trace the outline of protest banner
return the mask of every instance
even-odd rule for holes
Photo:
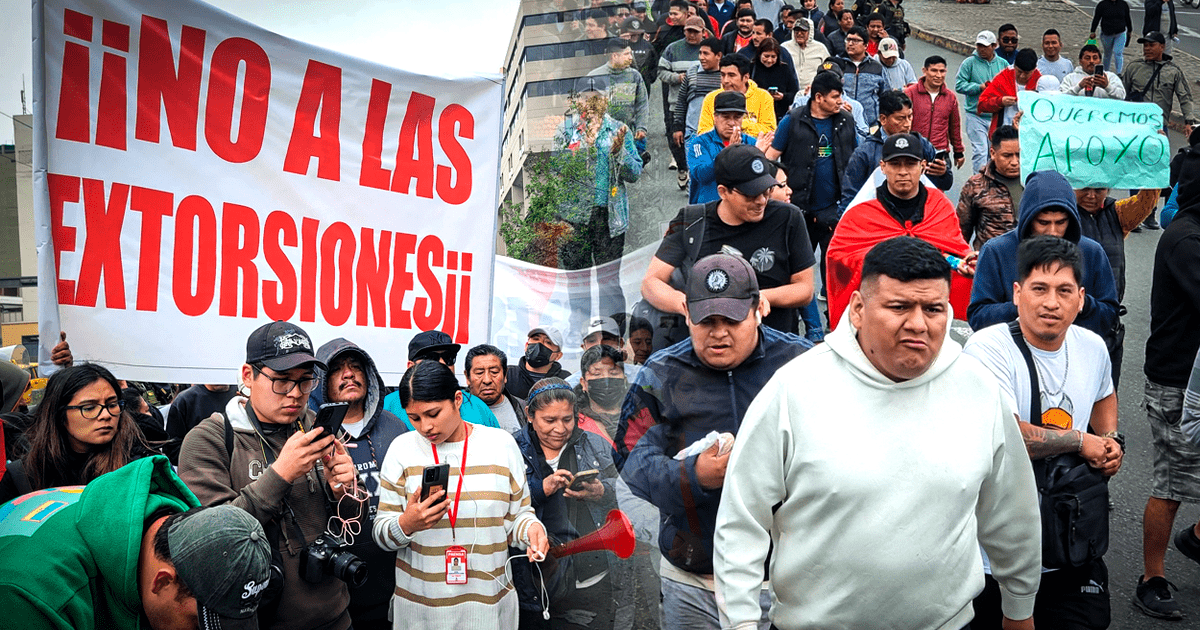
[[[255,327],[278,318],[302,325],[317,344],[343,336],[370,350],[387,383],[396,383],[406,367],[406,343],[417,331],[440,329],[465,346],[487,340],[495,237],[502,96],[500,76],[440,79],[385,67],[281,37],[195,0],[39,0],[34,3],[34,177],[40,295],[41,365],[49,368],[49,349],[64,329],[77,360],[105,363],[121,378],[186,383],[231,383],[244,359],[246,337]]]
[[[596,279],[605,275],[604,268],[615,265],[620,265],[620,285],[626,304],[626,311],[641,299],[640,286],[650,262],[660,243],[656,241],[597,268],[567,271],[542,266],[502,256],[496,256],[490,343],[508,353],[509,365],[515,365],[523,354],[528,332],[539,326],[555,326],[565,334],[564,358],[559,361],[570,372],[578,372],[582,337],[581,333],[591,313],[599,312],[600,297]],[[571,292],[580,290],[591,295],[589,313],[571,311]]]
[[[1168,137],[1160,133],[1164,123],[1162,110],[1154,103],[1138,103],[1107,99],[1023,91],[1018,94],[1018,107],[1023,112],[1020,122],[1021,180],[1034,171],[1053,170],[1061,172],[1074,188],[1095,187],[1140,189],[1167,187],[1169,174],[1170,148]]]

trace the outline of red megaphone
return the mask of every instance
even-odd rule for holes
[[[620,509],[613,509],[607,514],[605,524],[595,531],[572,541],[551,548],[549,554],[559,558],[583,552],[609,550],[620,558],[627,559],[633,554],[636,544],[632,526],[628,517]]]

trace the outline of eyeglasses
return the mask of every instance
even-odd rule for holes
[[[78,410],[84,419],[92,420],[98,419],[102,410],[107,410],[110,416],[115,417],[120,415],[125,406],[125,400],[116,400],[105,404],[91,403],[80,405],[75,405],[63,407],[67,410],[74,409]]]
[[[267,374],[258,366],[252,366],[253,370],[272,382],[272,391],[278,395],[286,395],[292,392],[295,387],[299,386],[301,394],[310,394],[319,380],[314,377],[310,377],[302,379],[291,379],[276,377]]]
[[[1017,37],[1002,37],[1001,42],[1008,44],[1015,44],[1019,41]]]
[[[862,38],[855,37],[852,38],[848,37],[844,39],[845,44],[856,43],[860,44],[865,42]]]

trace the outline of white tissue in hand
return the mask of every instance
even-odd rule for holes
[[[718,453],[720,455],[727,453],[731,450],[734,438],[732,434],[727,432],[723,433],[719,433],[715,431],[711,431],[710,433],[690,445],[685,449],[675,455],[673,459],[681,461],[694,455],[698,455],[707,450],[719,442],[721,443]]]

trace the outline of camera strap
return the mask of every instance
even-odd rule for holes
[[[299,525],[296,514],[285,497],[282,501],[282,508],[278,521],[286,522],[290,530],[289,538],[294,537],[298,544],[295,549],[304,549],[308,543]],[[272,447],[264,437],[264,431],[251,406],[247,404],[245,408],[249,420],[255,431],[255,435],[258,440],[265,462],[265,467],[269,468],[275,462],[277,455]],[[298,430],[302,430],[299,419],[297,421]],[[289,552],[292,548],[292,544],[288,544]],[[328,497],[325,505],[328,511]],[[227,418],[226,425],[231,427]],[[311,471],[305,474],[311,474],[315,471]]]

